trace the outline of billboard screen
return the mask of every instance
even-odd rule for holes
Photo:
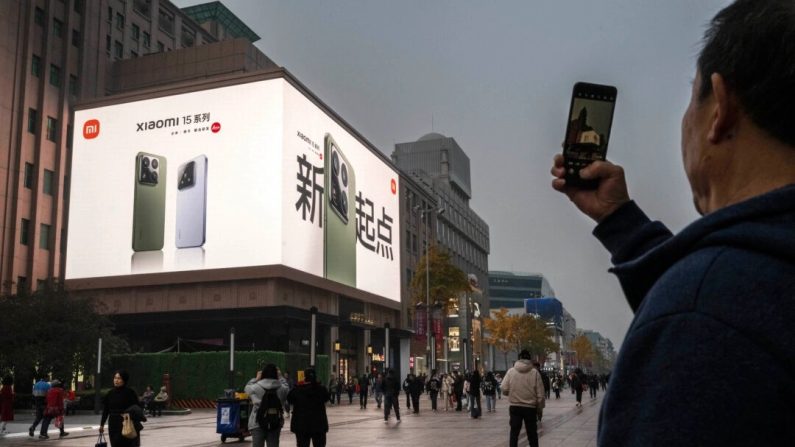
[[[396,301],[400,300],[399,174],[292,85],[280,78],[76,111],[72,163],[66,280],[142,274],[273,265],[284,265]]]

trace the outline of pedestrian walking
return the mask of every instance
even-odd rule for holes
[[[381,409],[382,404],[384,395],[384,377],[383,373],[378,373],[377,377],[374,384],[375,398],[377,405],[377,409]]]
[[[445,406],[445,412],[449,411],[450,409],[454,407],[452,391],[454,382],[451,375],[446,373],[442,375],[441,384],[441,393]]]
[[[33,423],[29,428],[29,436],[33,438],[37,426],[43,419],[46,406],[46,397],[47,393],[51,387],[48,376],[42,375],[33,387],[32,394],[35,411],[35,418]]]
[[[545,395],[545,399],[550,399],[551,387],[551,382],[549,376],[546,372],[542,370],[539,362],[534,362],[534,365],[541,375],[543,386],[544,384]]]
[[[356,380],[354,377],[350,377],[348,381],[346,388],[346,391],[348,395],[349,399],[349,405],[352,405],[353,397],[354,394],[356,390]]]
[[[495,379],[497,383],[497,399],[501,399],[502,394],[501,389],[502,375],[498,373],[495,374]]]
[[[472,373],[469,380],[469,392],[468,401],[470,416],[475,419],[479,418],[482,412],[481,401],[481,390],[482,380],[479,372],[476,368]]]
[[[59,439],[70,434],[64,430],[64,403],[66,394],[64,391],[62,382],[56,379],[52,381],[51,386],[46,395],[46,407],[39,437],[39,439],[49,439],[48,432],[50,423],[54,420],[56,421],[55,425],[59,430]]]
[[[453,391],[456,401],[456,407],[455,411],[460,412],[462,411],[462,401],[464,389],[464,379],[459,371],[454,371],[454,382]]]
[[[488,371],[486,376],[482,383],[482,389],[483,395],[486,401],[487,412],[491,412],[496,411],[496,404],[497,382],[492,371]]]
[[[15,397],[13,383],[13,379],[10,375],[3,378],[2,382],[2,386],[0,389],[0,435],[5,435],[8,433],[7,428],[7,423],[14,421],[14,412],[13,408]]]
[[[517,361],[512,368],[508,370],[502,382],[502,393],[508,397],[509,403],[510,425],[509,447],[518,447],[518,439],[523,423],[525,428],[530,447],[538,447],[537,422],[537,412],[543,408],[544,402],[544,393],[543,384],[539,372],[532,366],[530,353],[526,350],[522,350]]]
[[[423,392],[424,388],[424,384],[423,380],[421,376],[414,376],[412,380],[409,384],[409,388],[410,396],[414,414],[419,414],[419,408],[420,396]]]
[[[392,409],[394,409],[395,415],[398,423],[400,423],[399,398],[399,394],[401,387],[399,380],[392,368],[388,368],[386,376],[384,380],[384,422],[387,423]]]
[[[583,374],[581,369],[577,368],[572,374],[571,385],[572,383],[572,390],[576,396],[576,406],[581,408],[582,393],[587,385],[583,379]]]
[[[435,368],[432,372],[431,378],[428,381],[426,388],[430,396],[431,404],[432,411],[437,412],[437,401],[439,393],[441,389],[441,381]]]
[[[277,367],[273,364],[266,364],[247,384],[244,389],[252,401],[252,405],[248,422],[248,426],[252,436],[252,447],[279,447],[281,429],[284,422],[284,408],[287,396],[290,390],[286,380],[279,378]]]
[[[553,380],[552,383],[552,388],[555,394],[556,398],[556,400],[560,399],[560,394],[561,382],[560,378],[556,376]]]
[[[338,380],[334,374],[331,374],[328,385],[328,390],[330,394],[330,403],[332,406],[335,405],[335,397],[337,396]],[[340,403],[337,398],[336,403],[338,404]]]
[[[599,382],[598,377],[594,374],[592,374],[589,378],[589,385],[588,383],[591,400],[592,399],[596,399],[597,397],[597,392],[599,388]]]
[[[290,375],[288,371],[286,371],[281,375],[287,385],[289,390],[292,390],[295,386],[295,382]],[[291,408],[289,404],[286,400],[283,401],[284,407],[284,413],[286,418],[290,418]]]
[[[411,408],[411,394],[410,389],[412,384],[414,380],[414,376],[412,373],[408,373],[402,384],[402,389],[406,396],[406,406],[409,411]]]
[[[359,389],[360,409],[366,409],[368,400],[369,386],[370,382],[366,374],[362,375],[359,381]]]
[[[127,386],[129,379],[129,373],[123,370],[119,370],[114,373],[113,380],[114,387],[105,394],[103,401],[103,411],[100,424],[99,432],[104,434],[104,428],[107,421],[108,427],[108,437],[110,441],[111,447],[140,447],[140,442],[142,425],[140,420],[134,422],[138,436],[132,439],[122,436],[123,420],[123,414],[133,412],[136,407],[140,407],[138,396],[136,392]]]
[[[308,368],[304,374],[305,378],[304,383],[297,384],[295,388],[288,393],[287,400],[290,404],[293,412],[291,419],[290,429],[296,435],[297,447],[310,447],[310,440],[313,447],[324,447],[326,443],[326,434],[329,429],[325,403],[331,398],[327,389],[317,381],[316,371],[312,368]]]

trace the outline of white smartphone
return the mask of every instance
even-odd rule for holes
[[[177,176],[178,182],[176,224],[176,232],[175,239],[177,248],[201,247],[205,243],[206,235],[206,213],[207,171],[208,161],[206,155],[200,155],[179,166]]]

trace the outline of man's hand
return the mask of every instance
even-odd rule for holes
[[[99,428],[99,432],[100,434],[104,433],[104,426],[100,426]]]
[[[598,223],[617,209],[622,205],[630,200],[627,189],[623,168],[606,161],[596,161],[581,170],[579,175],[585,180],[599,180],[598,189],[584,189],[565,185],[565,173],[564,160],[562,154],[556,154],[551,172],[555,178],[552,182],[552,186],[555,190],[565,193],[581,212],[592,218]]]

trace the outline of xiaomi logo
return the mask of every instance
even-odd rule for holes
[[[100,129],[100,122],[95,119],[85,121],[83,129],[83,135],[85,139],[91,139],[95,138],[99,135]]]

